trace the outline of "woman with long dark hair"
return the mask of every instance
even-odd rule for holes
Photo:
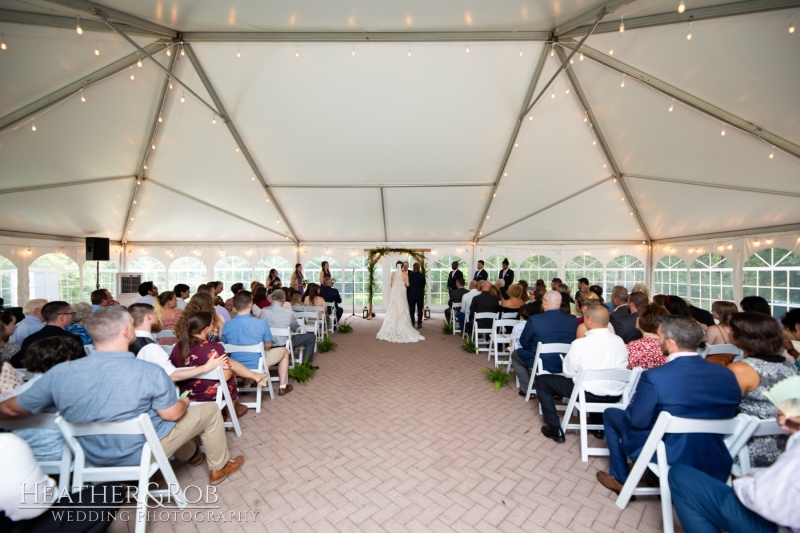
[[[266,286],[272,288],[277,284],[279,285],[281,284],[281,280],[278,274],[277,269],[273,268],[269,272],[268,277],[266,281]]]
[[[303,296],[304,291],[303,280],[304,282],[303,268],[301,263],[297,263],[293,272],[290,280],[290,284],[291,288],[297,291]]]
[[[305,296],[303,300],[303,305],[306,307],[313,307],[311,306],[321,307],[325,308],[326,304],[324,299],[319,295],[320,286],[314,283],[310,283],[307,287],[307,291]],[[323,312],[318,312],[319,319],[323,318],[324,314]]]
[[[329,278],[331,277],[329,265],[328,261],[323,261],[321,264],[321,269],[319,277],[319,285],[324,287],[324,282],[325,278]]]
[[[176,368],[203,366],[211,359],[224,356],[226,352],[222,344],[208,340],[208,335],[211,329],[214,318],[210,312],[201,311],[193,314],[186,319],[178,337],[178,342],[171,353],[171,362]],[[189,400],[198,402],[215,401],[219,382],[211,380],[199,379],[190,379],[176,383],[182,392],[189,390]],[[228,364],[224,367],[224,373],[231,396],[235,400],[238,396],[235,376],[255,381],[264,386],[269,374],[261,374],[254,372],[235,360],[229,359]],[[237,416],[242,416],[247,410],[246,406],[236,406]]]
[[[171,291],[164,291],[154,299],[155,314],[159,321],[162,330],[174,330],[183,310],[177,309],[178,300],[176,294]],[[177,337],[161,337],[157,339],[159,345],[171,346],[177,343]]]

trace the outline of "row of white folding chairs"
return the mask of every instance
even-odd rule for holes
[[[486,328],[478,328],[478,320],[490,320],[494,321],[499,319],[508,320],[513,320],[516,325],[517,321],[518,312],[483,312],[481,313],[475,313],[472,330],[472,342],[476,345],[478,353],[482,351],[486,351],[490,358],[492,353],[493,339],[495,330],[494,327]]]
[[[331,333],[338,327],[338,320],[336,312],[336,307],[334,303],[326,302],[325,307],[319,306],[303,306],[293,305],[292,308],[298,321],[303,320],[304,324],[314,325],[313,331],[316,335],[318,340]],[[318,313],[323,312],[326,320],[320,320]],[[304,327],[304,332],[313,332]]]

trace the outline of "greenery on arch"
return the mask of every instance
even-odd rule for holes
[[[382,247],[369,250],[367,263],[368,277],[369,317],[372,317],[373,301],[373,296],[375,273],[376,266],[379,260],[385,256],[391,254],[395,254],[408,255],[421,264],[422,274],[427,278],[427,268],[424,254],[416,250],[405,248]]]

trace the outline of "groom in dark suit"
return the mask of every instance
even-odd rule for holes
[[[484,269],[484,261],[480,259],[477,263],[477,269],[473,276],[473,280],[479,281],[483,281],[488,279],[488,273]]]
[[[415,324],[414,315],[415,306],[417,311],[417,328],[421,328],[423,317],[423,304],[426,281],[424,276],[421,272],[419,263],[415,263],[412,271],[408,273],[409,285],[407,289],[407,295],[412,325]]]
[[[451,267],[452,265],[452,270],[448,277],[447,284],[448,291],[451,292],[457,289],[456,280],[459,279],[464,280],[463,274],[458,267],[459,267],[459,261],[453,261]]]
[[[507,292],[508,288],[513,284],[514,280],[514,271],[509,268],[509,262],[506,257],[502,262],[502,268],[499,274],[499,279],[504,279],[504,286],[500,289],[502,294],[504,298],[508,299]]]

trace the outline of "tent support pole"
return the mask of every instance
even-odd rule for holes
[[[567,69],[566,74],[577,98],[581,106],[585,109],[595,136],[607,161],[619,183],[625,198],[629,205],[638,223],[639,229],[642,234],[644,240],[649,243],[651,238],[643,219],[629,190],[621,171],[605,138],[578,79],[574,69]],[[556,52],[560,58],[565,58],[565,54],[562,48],[557,48]],[[572,51],[573,54],[580,48],[576,46]]]
[[[254,174],[262,185],[267,196],[277,212],[280,220],[285,226],[292,240],[299,245],[299,241],[289,222],[272,193],[269,186],[241,136],[232,119],[228,114],[225,107],[212,84],[195,53],[191,45],[186,44],[184,47],[189,58],[204,86],[206,90],[219,110],[219,115],[227,126],[231,134],[241,151]]]
[[[31,186],[5,189],[0,189],[0,195],[49,189],[92,184],[114,181],[131,179],[135,176],[117,176],[113,177],[100,178],[68,182],[64,182]]]
[[[122,71],[134,65],[142,55],[137,52],[124,57],[45,96],[5,116],[0,119],[0,130],[19,122],[47,107],[63,100],[83,89]],[[149,54],[156,54],[169,47],[172,43],[162,39],[143,48]]]
[[[382,214],[383,225],[384,241],[388,243],[388,237],[386,219],[385,201],[383,187],[380,187],[381,206]]]
[[[279,236],[284,237],[282,234],[272,229],[252,221],[246,218],[218,207],[212,204],[178,190],[156,181],[152,179],[147,179],[147,182],[157,186],[188,199],[227,215],[254,226],[262,229]]]
[[[604,54],[590,47],[585,46],[580,49],[587,57],[604,66],[641,82],[664,94],[717,120],[762,139],[767,143],[795,157],[800,158],[800,146],[789,141],[758,126],[679,89],[629,65]],[[577,49],[577,44],[571,40],[564,40],[559,43],[569,49]]]
[[[155,139],[159,122],[164,106],[168,92],[170,81],[170,77],[176,63],[177,54],[173,54],[170,60],[169,67],[169,75],[165,78],[160,95],[158,108],[152,120],[144,150],[137,169],[136,180],[133,186],[133,189],[129,205],[124,222],[122,235],[120,239],[123,243],[127,242],[126,237],[129,231],[130,223],[132,219],[133,207],[136,203],[139,190],[144,181],[144,170]]]
[[[573,30],[581,26],[586,23],[591,23],[597,13],[598,9],[602,10],[601,18],[607,14],[613,13],[616,9],[634,1],[635,0],[611,0],[599,6],[593,7],[589,10],[575,17],[554,29],[552,35],[559,35]],[[587,31],[591,33],[594,29],[590,29],[581,27],[581,34],[587,33]]]
[[[730,238],[786,232],[800,232],[800,223],[752,228],[722,232],[680,236],[670,238],[658,239],[653,241],[654,244],[661,244],[666,243],[671,244],[689,241],[700,240],[706,240]]]
[[[178,37],[178,32],[160,25],[113,8],[97,4],[87,0],[44,0],[50,3],[86,12],[103,19],[111,18],[122,23],[139,28],[146,31],[174,39]]]
[[[702,187],[722,189],[771,195],[795,197],[800,197],[800,192],[790,192],[739,186],[721,183],[696,182],[687,180],[630,174],[623,174],[624,178],[629,178],[680,184]]]
[[[76,18],[67,16],[55,15],[0,9],[0,21],[4,22],[29,25],[53,27],[74,29],[76,26]],[[81,18],[81,25],[84,30],[103,32],[113,32],[108,26],[102,22],[93,20],[88,18]],[[162,34],[155,33],[141,28],[123,24],[122,27],[127,33],[132,34],[144,35],[158,37],[162,37]]]

